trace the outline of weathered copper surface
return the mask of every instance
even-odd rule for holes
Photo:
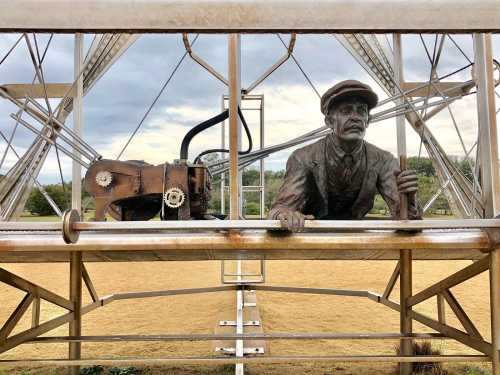
[[[163,218],[169,220],[186,220],[192,218],[202,218],[206,211],[210,189],[210,177],[205,167],[201,165],[175,164],[166,163],[154,166],[141,161],[120,161],[103,159],[93,164],[87,171],[84,182],[84,188],[95,198],[96,212],[96,220],[103,220],[106,210],[114,219],[131,221],[151,219],[161,211]],[[164,201],[164,194],[171,188],[180,189],[184,195],[184,199],[181,205],[176,208],[168,207]]]
[[[364,140],[365,133],[369,123],[369,109],[376,105],[377,97],[370,87],[357,81],[350,80],[341,82],[330,89],[323,95],[321,102],[321,110],[325,115],[325,122],[334,132],[319,141],[295,151],[288,159],[285,178],[269,215],[270,219],[281,219],[284,226],[292,230],[299,230],[303,227],[305,219],[361,219],[372,209],[376,192],[381,194],[394,218],[399,218],[400,202],[400,194],[409,194],[409,219],[421,218],[416,202],[417,177],[415,172],[409,170],[401,171],[395,158],[388,152],[380,149]]]

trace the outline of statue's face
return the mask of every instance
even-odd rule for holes
[[[326,123],[334,132],[340,140],[351,142],[361,141],[364,137],[369,120],[369,114],[368,105],[363,101],[355,97],[353,97],[334,104],[325,118]]]

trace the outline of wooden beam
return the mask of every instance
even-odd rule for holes
[[[492,375],[500,375],[500,249],[496,248],[490,255],[490,299],[491,321],[492,343],[493,348],[492,359]]]
[[[382,296],[384,298],[388,299],[400,275],[400,266],[401,262],[399,259],[394,270],[389,280],[385,290]]]
[[[62,98],[66,96],[71,97],[73,96],[72,84],[66,83],[47,83],[45,86],[41,84],[7,84],[0,86],[6,90],[8,94],[14,98],[18,99],[22,99],[28,96],[35,99],[45,98],[46,93],[48,98]]]
[[[32,329],[40,324],[40,311],[41,299],[37,297],[33,300],[32,311]]]
[[[0,343],[0,353],[5,352],[23,343],[31,340],[60,326],[65,324],[73,319],[73,312],[69,312],[58,317],[52,319],[32,328],[19,333],[8,338],[4,341]],[[105,301],[104,299],[87,305],[82,309],[82,315],[92,311],[104,305]]]
[[[31,294],[35,297],[41,298],[71,311],[73,310],[73,304],[69,300],[58,295],[44,288],[30,282],[0,267],[0,281],[1,281],[11,286],[24,291]]]
[[[32,294],[28,293],[25,296],[10,316],[6,322],[0,330],[0,341],[4,341],[9,335],[15,327],[27,310],[32,302],[34,298]]]
[[[438,294],[436,295],[437,299],[437,306],[438,318],[438,322],[442,324],[446,324],[446,311],[445,302],[444,298],[442,294]]]
[[[422,291],[416,294],[409,299],[409,305],[413,306],[431,297],[463,282],[485,271],[489,268],[489,257],[485,256],[484,258],[476,262],[457,272]]]
[[[413,319],[431,328],[440,333],[456,340],[489,356],[492,354],[492,345],[489,343],[479,338],[470,335],[453,327],[440,323],[422,314],[412,311],[411,314]],[[400,305],[392,301],[381,298],[379,302],[397,311],[400,311]]]
[[[99,297],[97,292],[93,284],[89,274],[84,264],[82,264],[82,274],[83,280],[86,286],[93,301],[94,302],[98,301]]]
[[[44,343],[51,344],[56,343],[79,342],[136,342],[163,341],[167,342],[176,341],[201,341],[224,340],[235,340],[239,339],[244,340],[393,340],[397,339],[442,340],[451,339],[439,333],[417,333],[407,336],[403,336],[396,333],[264,333],[260,332],[258,333],[251,333],[237,334],[233,333],[225,334],[173,334],[151,335],[119,335],[73,336],[46,336],[33,339],[28,343]]]
[[[448,303],[454,313],[468,334],[482,339],[482,336],[461,306],[453,294],[448,290],[444,290],[442,294]]]
[[[319,356],[271,356],[221,357],[198,357],[130,358],[113,359],[105,358],[92,358],[80,360],[50,359],[1,360],[0,365],[5,366],[27,367],[28,366],[87,366],[98,365],[109,366],[113,365],[120,366],[141,364],[145,366],[153,366],[187,364],[192,364],[217,365],[242,363],[246,364],[261,363],[303,363],[307,361],[312,362],[350,362],[359,362],[363,363],[370,362],[398,362],[402,363],[413,362],[489,362],[489,357],[484,355],[446,355],[424,356],[404,356],[384,355],[362,356],[364,355],[352,356],[347,355],[329,356]]]

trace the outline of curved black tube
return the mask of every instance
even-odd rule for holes
[[[181,145],[180,158],[182,160],[187,160],[189,147],[191,141],[196,135],[205,130],[225,120],[229,117],[229,108],[218,115],[203,122],[197,125],[190,130],[186,135],[183,140]],[[253,147],[253,142],[250,131],[247,124],[240,107],[238,107],[238,114],[241,120],[247,136],[248,140],[248,149],[244,151],[239,152],[240,155],[244,155],[250,153]],[[230,151],[226,149],[210,149],[200,153],[194,160],[194,164],[198,163],[202,156],[212,153],[217,152],[223,152],[227,153]]]
[[[248,141],[248,149],[244,151],[239,151],[238,154],[241,155],[245,155],[251,152],[253,147],[253,142],[250,131],[242,112],[239,106],[238,109],[238,113],[243,125]],[[203,156],[212,153],[220,152],[223,153],[229,153],[229,149],[211,149],[204,151],[197,156],[194,160],[194,164],[197,164]]]
[[[199,133],[225,120],[229,117],[229,110],[227,109],[218,115],[203,122],[199,124],[194,127],[187,133],[183,139],[181,146],[180,155],[180,160],[187,160],[188,154],[189,145],[192,139]]]

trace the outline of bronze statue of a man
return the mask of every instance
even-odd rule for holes
[[[325,124],[334,131],[321,140],[293,152],[288,160],[284,180],[269,214],[269,219],[280,219],[283,227],[297,232],[303,228],[305,219],[362,219],[373,207],[375,194],[379,192],[387,204],[393,218],[399,218],[400,202],[400,193],[407,193],[409,197],[409,219],[417,219],[421,216],[416,202],[417,178],[415,171],[410,170],[400,171],[399,164],[392,154],[364,141],[364,135],[369,123],[369,111],[377,105],[378,98],[368,85],[354,80],[347,80],[339,83],[328,90],[321,98],[321,110],[325,117]]]

